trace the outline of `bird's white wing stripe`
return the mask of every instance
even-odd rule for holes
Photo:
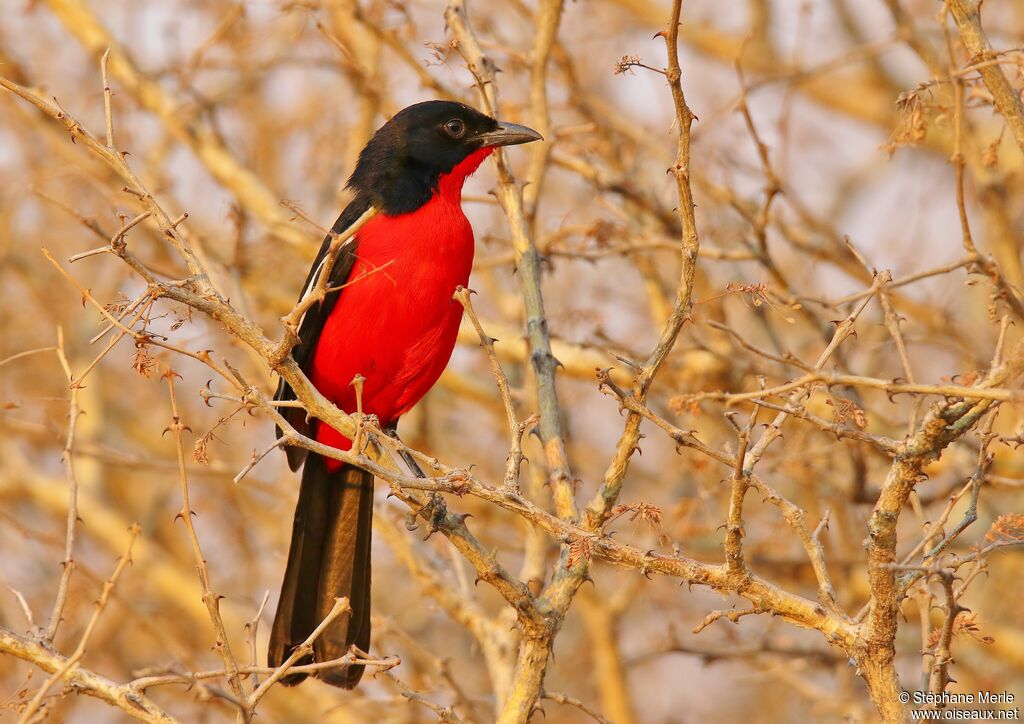
[[[328,259],[331,255],[328,252],[320,261],[317,266],[308,283],[304,289],[300,298],[299,304],[303,304],[311,293],[317,287],[321,274]],[[357,236],[353,235],[350,239],[346,240],[338,249],[335,253],[335,261],[341,253],[343,249],[353,243]],[[306,315],[305,311],[297,324],[300,328]]]

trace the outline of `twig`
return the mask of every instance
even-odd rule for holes
[[[739,610],[735,609],[721,610],[716,610],[711,612],[696,626],[692,630],[692,634],[699,634],[706,628],[719,619],[726,618],[736,625],[743,616],[752,615],[758,615],[765,612],[764,608],[755,606],[751,608]]]
[[[21,714],[18,724],[24,724],[35,721],[44,696],[55,682],[68,677],[69,673],[78,665],[86,651],[86,647],[100,617],[107,604],[110,595],[122,572],[132,561],[131,555],[132,547],[141,530],[137,523],[130,528],[130,537],[127,549],[120,558],[112,574],[104,583],[92,616],[86,626],[72,655],[66,659],[61,667],[57,668],[38,690]]]
[[[63,677],[67,683],[81,693],[100,699],[141,721],[157,724],[177,724],[178,720],[169,715],[148,698],[128,686],[118,684],[80,666],[67,666],[68,659],[36,640],[21,636],[0,626],[0,652],[7,654],[32,663],[49,673],[65,669]]]
[[[74,378],[64,348],[63,328],[57,328],[58,343],[56,349],[57,355],[69,385],[69,398],[68,425],[63,454],[68,490],[68,505],[62,574],[46,633],[46,640],[52,643],[62,620],[62,615],[67,599],[69,582],[75,567],[74,552],[76,530],[79,522],[78,505],[78,483],[75,471],[74,459],[75,437],[80,410],[78,400],[78,388],[74,383]]]
[[[351,614],[351,608],[347,598],[336,598],[334,605],[326,617],[310,634],[303,643],[295,647],[289,657],[279,666],[260,685],[246,700],[246,708],[251,712],[256,705],[269,690],[275,684],[292,669],[297,662],[312,652],[314,642],[333,621],[343,614]]]
[[[571,706],[578,709],[595,721],[601,724],[611,724],[610,721],[575,697],[556,692],[551,692],[544,690],[541,695],[541,699],[548,699],[562,705]]]
[[[549,468],[549,483],[552,489],[558,514],[568,519],[575,519],[578,515],[573,486],[573,479],[563,432],[555,380],[558,362],[553,355],[541,287],[541,261],[539,252],[529,231],[523,207],[523,195],[504,159],[500,148],[494,154],[498,172],[498,184],[496,194],[509,223],[516,260],[516,268],[526,314],[527,333],[535,375],[540,421],[538,428]],[[464,0],[449,0],[445,10],[445,19],[458,51],[463,57],[475,79],[485,109],[494,115],[499,111],[494,63],[483,51],[469,22]]]
[[[243,673],[247,673],[257,667],[258,656],[257,647],[257,639],[259,624],[266,606],[269,600],[270,591],[266,590],[261,602],[253,618],[245,626],[246,634],[250,652],[250,664]],[[258,672],[252,671],[251,685],[254,690],[259,686]]]
[[[232,692],[239,702],[246,702],[237,662],[232,653],[229,640],[219,608],[220,595],[212,590],[204,556],[192,520],[194,513],[191,507],[182,434],[188,428],[182,424],[177,405],[174,382],[177,373],[170,369],[164,376],[168,384],[172,417],[171,425],[164,432],[171,431],[174,440],[177,456],[182,497],[182,508],[176,517],[183,521],[192,547],[201,588],[203,601],[206,606],[216,636],[214,646],[223,660]],[[248,720],[251,710],[243,708],[241,713],[244,719]]]
[[[494,345],[495,340],[486,333],[474,310],[471,300],[472,290],[459,286],[453,297],[461,303],[468,317],[476,330],[480,340],[480,346],[484,348],[490,362],[492,370],[504,407],[511,445],[508,457],[504,484],[507,491],[519,493],[519,471],[524,458],[522,447],[522,438],[529,421],[519,424],[508,381],[495,352]]]
[[[438,721],[444,724],[457,724],[462,721],[457,715],[452,706],[442,706],[432,701],[418,692],[414,690],[391,673],[385,673],[386,679],[392,683],[398,690],[401,696],[408,701],[419,704],[430,710],[437,716]]]
[[[226,672],[222,669],[200,671],[176,672],[139,676],[124,686],[140,692],[160,686],[175,685],[193,686],[198,681],[226,677]],[[400,665],[401,659],[393,656],[380,659],[366,658],[349,653],[332,660],[290,667],[288,671],[293,674],[313,674],[332,669],[354,665],[377,667],[384,670]],[[255,677],[276,673],[279,668],[252,665],[239,668],[241,674]]]
[[[103,84],[104,110],[106,129],[106,146],[110,151],[115,151],[113,128],[113,122],[111,104],[112,90],[109,84],[108,73],[108,65],[110,50],[108,47],[101,57],[100,65]]]
[[[93,57],[103,54],[111,76],[146,109],[158,117],[170,135],[188,146],[215,179],[233,194],[241,205],[252,212],[276,237],[301,249],[308,249],[312,246],[308,237],[288,221],[272,191],[247,167],[240,162],[213,127],[203,119],[180,111],[185,105],[182,100],[172,96],[165,86],[142,72],[95,15],[82,0],[46,0],[50,10]],[[114,155],[112,132],[102,146]]]
[[[695,206],[690,177],[691,143],[691,128],[696,117],[687,104],[682,86],[678,52],[681,0],[674,0],[667,29],[659,33],[665,41],[668,61],[666,75],[670,87],[678,133],[675,163],[670,170],[675,180],[678,199],[677,215],[682,229],[680,244],[681,271],[674,307],[662,329],[657,344],[636,374],[632,387],[632,395],[641,405],[659,369],[674,345],[684,323],[690,319],[693,302],[693,293],[700,243],[695,214]],[[586,508],[585,519],[588,529],[596,530],[601,527],[618,499],[625,476],[639,440],[640,415],[630,413],[627,418],[612,460],[606,471],[599,491]]]
[[[13,354],[1,360],[0,361],[0,368],[11,362],[37,354],[57,351],[59,347],[53,346],[47,346],[28,350]]]
[[[254,450],[250,461],[233,477],[233,482],[237,484],[271,452],[276,449],[284,447],[291,444],[291,438],[287,435],[283,435],[273,442],[262,451],[258,453]]]
[[[8,588],[16,598],[26,619],[26,621],[30,630],[34,629],[36,625],[32,611],[22,593],[12,587],[8,586]]]
[[[981,75],[986,86],[992,94],[995,107],[1003,117],[1013,136],[1021,152],[1024,153],[1024,107],[1019,94],[1011,85],[998,64],[986,62],[992,59],[995,54],[983,29],[980,15],[982,2],[978,0],[946,0],[959,29],[961,39],[970,54],[969,65],[974,66]]]

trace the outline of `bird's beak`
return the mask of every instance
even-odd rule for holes
[[[500,121],[498,127],[494,130],[481,134],[477,138],[483,148],[523,144],[544,139],[538,132],[525,126]]]

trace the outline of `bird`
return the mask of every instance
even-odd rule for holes
[[[432,100],[405,107],[379,128],[363,148],[346,186],[353,196],[325,238],[305,282],[300,300],[316,285],[333,241],[372,208],[377,212],[341,247],[327,280],[328,295],[306,311],[299,324],[292,356],[317,390],[347,414],[357,412],[356,376],[361,375],[361,412],[376,416],[382,429],[394,433],[399,419],[426,394],[443,372],[453,352],[463,308],[452,296],[460,286],[468,286],[474,254],[474,232],[460,205],[464,182],[496,148],[544,140],[534,129],[497,120],[466,105],[452,101]],[[328,615],[338,597],[348,597],[352,612],[338,617],[315,640],[312,653],[296,663],[333,661],[347,654],[353,645],[366,652],[370,645],[370,600],[373,475],[361,469],[290,445],[286,449],[290,469],[302,471],[286,567],[268,647],[268,666],[279,667]],[[296,431],[334,448],[349,450],[352,442],[338,431],[295,406],[281,406],[282,416]],[[361,665],[318,669],[313,675],[328,684],[349,690],[357,685],[365,669]],[[295,391],[282,378],[274,398],[278,401],[296,400]],[[282,677],[284,685],[298,685],[307,675],[301,672]]]

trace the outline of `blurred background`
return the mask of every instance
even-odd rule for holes
[[[948,68],[968,65],[956,28],[935,0],[750,0],[734,3],[686,0],[681,40],[683,83],[695,122],[692,169],[702,247],[694,315],[652,391],[651,408],[713,447],[736,446],[725,405],[685,397],[698,391],[751,391],[798,375],[748,347],[814,362],[871,276],[848,246],[897,280],[928,273],[892,292],[915,382],[960,382],[990,364],[1005,306],[986,275],[968,273],[956,200],[954,102]],[[195,524],[235,653],[247,659],[246,629],[270,591],[257,637],[261,664],[288,543],[297,479],[276,450],[236,484],[231,479],[274,438],[271,420],[200,392],[228,391],[195,361],[123,340],[91,367],[111,339],[103,319],[41,253],[44,247],[98,300],[121,312],[145,290],[139,279],[111,255],[66,260],[105,243],[139,207],[117,178],[59,125],[7,92],[0,111],[0,625],[26,629],[19,593],[39,624],[47,621],[61,575],[68,498],[63,454],[68,424],[68,381],[54,350],[60,331],[81,407],[73,446],[81,522],[59,650],[72,651],[135,521],[143,528],[133,556],[93,634],[83,665],[121,683],[155,671],[196,671],[219,667],[188,538],[175,516],[181,504],[165,372],[173,367],[186,438]],[[233,304],[277,338],[324,232],[348,199],[343,185],[364,142],[392,113],[413,102],[445,96],[480,105],[463,60],[451,49],[440,1],[6,0],[0,5],[0,74],[55,100],[99,138],[105,126],[99,56],[110,47],[115,139],[144,184],[185,230]],[[595,493],[623,426],[616,401],[599,392],[594,369],[646,357],[674,303],[679,263],[674,164],[677,127],[664,75],[667,3],[640,0],[566,2],[546,81],[551,122],[546,169],[525,192],[530,223],[545,258],[543,291],[560,371],[559,392],[581,502]],[[559,635],[545,689],[570,695],[614,722],[871,721],[876,715],[857,672],[819,634],[759,615],[690,632],[709,611],[746,603],[596,562]],[[494,686],[475,638],[432,598],[425,580],[443,581],[498,618],[505,604],[440,537],[405,530],[405,508],[379,491],[374,547],[374,654],[401,656],[401,666],[348,694],[316,683],[271,692],[259,710],[263,721],[431,721],[438,715],[402,691],[413,691],[471,721],[493,717]],[[829,511],[822,538],[842,608],[853,616],[867,601],[864,528],[890,460],[876,449],[793,419],[757,470],[806,512],[811,528]],[[720,562],[730,472],[646,426],[620,502],[656,506],[658,516],[622,515],[609,526],[620,540]],[[1013,286],[1023,283],[1024,159],[975,74],[964,74],[965,199],[975,243]],[[501,402],[474,331],[466,328],[443,380],[401,426],[405,442],[498,484],[509,445]],[[489,162],[467,185],[464,205],[476,231],[475,304],[515,389],[522,418],[536,409],[508,223],[489,192],[496,180]],[[995,553],[961,600],[977,614],[978,631],[956,637],[953,691],[1024,691],[1023,577],[1019,554]],[[498,64],[503,119],[531,124],[529,56],[536,29],[533,2],[477,3],[468,10],[486,51]],[[801,546],[773,506],[748,496],[745,549],[752,570],[812,599],[816,583]],[[923,409],[917,397],[842,388],[816,391],[806,404],[815,414],[901,440]],[[146,328],[190,350],[214,349],[266,392],[275,385],[262,362],[207,319],[163,301],[144,310]],[[901,526],[901,551],[909,551],[976,470],[979,440],[969,436],[933,464]],[[953,547],[961,553],[981,543],[997,516],[1023,509],[1024,456],[1011,445],[993,445],[975,522]],[[512,571],[532,545],[551,567],[558,544],[509,514],[467,497],[449,502]],[[878,302],[870,303],[835,369],[888,380],[907,376]],[[222,681],[151,688],[149,696],[184,721],[223,721],[234,712],[216,693]],[[1021,88],[1024,4],[987,0],[983,21],[1014,85]],[[909,598],[896,646],[904,687],[918,689],[928,637],[941,618]],[[58,722],[114,721],[124,714],[57,686],[47,712]],[[0,720],[46,676],[10,656],[0,657]],[[128,243],[157,269],[182,276],[155,226],[133,229]],[[527,496],[550,508],[540,444],[530,438],[523,481]],[[994,424],[997,434],[1020,436],[1021,407],[1007,404]],[[586,721],[580,708],[543,701],[546,721]],[[507,154],[520,178],[530,175],[528,152]],[[960,497],[947,520],[959,521],[968,501]]]

